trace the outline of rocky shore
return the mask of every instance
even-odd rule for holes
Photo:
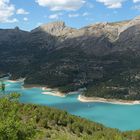
[[[140,101],[136,101],[138,100],[134,101],[124,100],[110,99],[101,98],[95,97],[86,97],[82,95],[79,95],[78,98],[79,101],[84,102],[95,102],[108,103],[113,104],[128,105],[135,105],[140,104]]]

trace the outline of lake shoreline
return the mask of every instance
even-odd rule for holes
[[[61,92],[57,89],[48,88],[46,87],[42,87],[43,92],[42,93],[42,94],[54,96],[62,97],[66,97],[67,95]]]
[[[26,88],[45,88],[47,86],[45,85],[33,84],[24,84],[23,87]]]
[[[66,97],[66,95],[58,91],[54,93],[52,92],[42,92],[42,94],[54,96],[62,97]]]
[[[57,88],[55,89],[48,88],[46,85],[32,84],[26,84],[22,86],[25,88],[42,88],[40,89],[45,90],[41,93],[43,94],[54,96],[63,97],[63,98],[67,96],[67,95],[78,94],[79,94],[78,98],[77,99],[81,102],[86,102],[84,103],[93,102],[106,103],[110,104],[127,105],[140,105],[140,101],[137,100],[135,101],[126,100],[108,99],[96,97],[87,97],[81,94],[82,93],[78,91],[72,92],[71,92],[67,94],[60,92]],[[16,83],[16,80],[8,80],[11,81],[12,83]],[[50,89],[53,91],[44,91],[47,90]]]
[[[88,97],[81,95],[79,95],[78,98],[79,101],[87,103],[85,102],[95,102],[106,103],[110,104],[123,105],[139,105],[140,103],[140,101],[136,101],[138,100],[134,101],[122,100],[112,99],[108,99],[96,97]]]

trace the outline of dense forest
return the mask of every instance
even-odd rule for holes
[[[140,66],[139,59],[140,61],[140,56],[130,50],[126,50],[128,51],[124,54],[114,54],[106,56],[105,56],[100,60],[104,61],[109,60],[116,62],[117,63],[113,63],[108,66],[104,66],[104,75],[102,79],[98,80],[96,80],[87,86],[87,91],[85,92],[85,96],[92,97],[100,97],[110,99],[114,99],[133,100],[140,100],[140,74],[139,70]]]
[[[20,95],[16,93],[13,93],[9,95],[2,95],[1,93],[0,104],[0,140],[55,140],[72,140],[70,139],[77,140],[139,140],[140,138],[140,131],[120,132],[119,130],[115,129],[107,128],[100,124],[96,123],[71,115],[64,111],[57,110],[57,109],[44,106],[35,105],[31,104],[21,104],[18,100]]]

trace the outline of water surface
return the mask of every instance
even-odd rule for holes
[[[65,97],[64,98],[55,96],[47,95],[42,94],[42,89],[40,88],[30,88],[26,89],[22,87],[22,85],[18,83],[14,83],[6,82],[7,87],[6,88],[6,93],[17,92],[21,93],[20,102],[25,103],[31,103],[36,104],[49,106],[64,110],[74,115],[80,116],[87,119],[104,124],[106,126],[113,128],[117,128],[123,131],[128,130],[135,130],[140,129],[140,105],[132,105],[134,106],[128,105],[118,105],[103,103],[84,103],[77,100],[78,95],[69,95]]]

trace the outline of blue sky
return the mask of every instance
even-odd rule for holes
[[[140,15],[140,0],[0,0],[0,28],[15,28],[13,27],[18,26],[22,29],[27,30],[31,30],[41,24],[59,20],[63,21],[69,26],[77,28],[80,28],[87,25],[99,22],[111,22],[125,20],[133,18],[139,15]]]

